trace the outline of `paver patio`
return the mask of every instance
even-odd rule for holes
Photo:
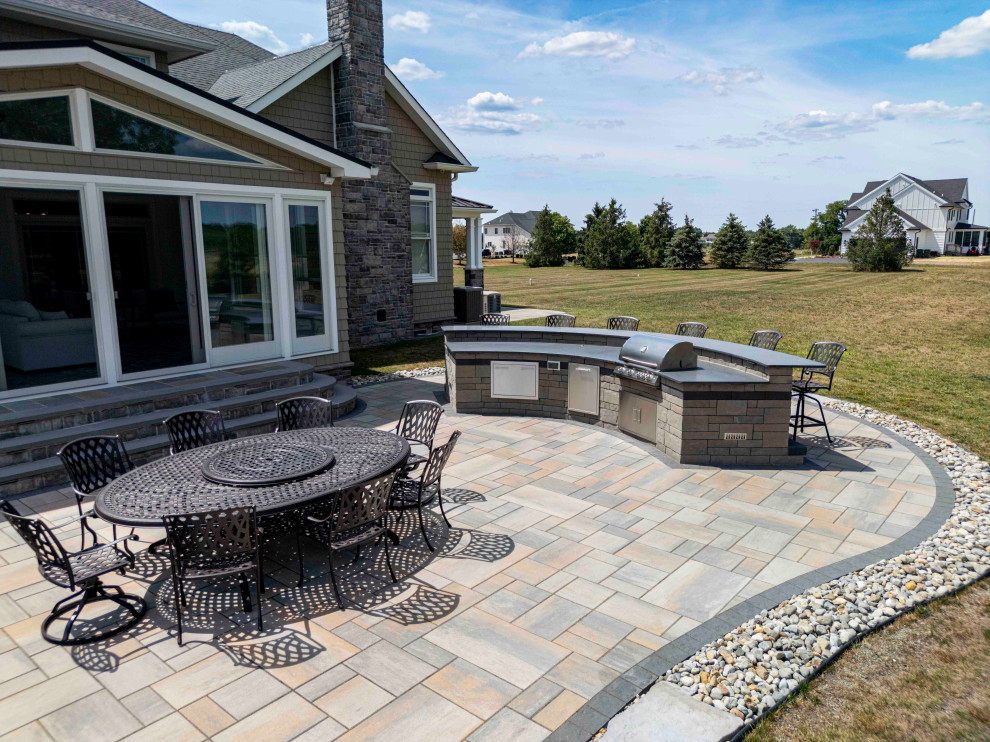
[[[242,612],[238,593],[221,585],[190,590],[189,627],[182,648],[174,640],[175,613],[165,559],[142,553],[135,570],[116,580],[126,591],[145,596],[151,609],[136,629],[107,642],[69,649],[46,644],[39,635],[40,622],[64,592],[39,578],[31,551],[3,523],[0,533],[0,740],[234,739],[533,740],[544,739],[645,657],[722,611],[791,578],[889,543],[918,524],[936,502],[934,481],[926,465],[898,441],[850,418],[829,415],[835,448],[809,437],[811,465],[799,470],[732,470],[670,466],[629,438],[570,422],[534,418],[444,415],[437,438],[442,441],[456,428],[464,432],[443,478],[451,531],[435,513],[427,526],[439,551],[430,556],[411,517],[398,524],[403,545],[395,551],[400,582],[392,585],[378,553],[345,566],[342,587],[351,602],[345,612],[336,609],[324,554],[315,543],[306,548],[306,585],[296,588],[294,545],[287,543],[265,561],[270,582],[263,633],[254,632],[253,617]],[[440,377],[387,383],[360,390],[366,409],[340,424],[391,427],[407,399],[430,398],[443,389]],[[65,489],[25,495],[18,503],[51,519],[74,511],[74,501]],[[606,718],[619,710],[598,707],[591,711]]]

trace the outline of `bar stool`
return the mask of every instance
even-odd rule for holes
[[[830,446],[832,441],[825,419],[824,411],[820,400],[813,396],[813,400],[818,406],[821,417],[815,418],[806,414],[806,400],[809,394],[822,391],[830,391],[837,364],[847,349],[842,343],[822,341],[813,343],[806,358],[824,364],[824,368],[802,368],[800,378],[792,381],[793,396],[798,398],[795,413],[791,415],[792,429],[791,439],[795,440],[798,430],[803,431],[809,427],[824,427]],[[813,380],[816,374],[827,378],[827,383]]]

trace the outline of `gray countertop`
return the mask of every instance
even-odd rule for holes
[[[479,342],[447,341],[446,348],[456,359],[458,355],[470,353],[491,356],[496,355],[517,356],[538,355],[559,358],[566,362],[603,362],[619,364],[619,347],[547,342]],[[661,377],[680,384],[765,384],[767,380],[754,374],[701,360],[697,368],[659,372]]]
[[[494,336],[498,333],[507,333],[518,334],[522,343],[527,335],[552,333],[562,338],[562,343],[544,342],[550,345],[567,345],[565,338],[569,335],[589,335],[605,337],[621,338],[623,342],[630,337],[637,334],[648,335],[672,341],[690,341],[696,348],[721,353],[768,367],[814,368],[825,367],[821,363],[785,353],[767,350],[737,343],[705,338],[685,337],[659,333],[607,330],[598,328],[552,328],[533,326],[500,326],[461,325],[443,327],[443,332],[461,332],[478,333],[479,339],[485,335]],[[495,342],[500,346],[507,343],[504,339],[483,343],[489,350]],[[579,346],[589,348],[596,346]],[[617,346],[613,350],[618,351]]]

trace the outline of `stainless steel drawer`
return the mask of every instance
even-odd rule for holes
[[[624,391],[620,395],[618,426],[623,431],[645,440],[656,443],[657,401]]]
[[[595,366],[571,363],[568,369],[568,410],[587,414],[599,417],[599,368]]]

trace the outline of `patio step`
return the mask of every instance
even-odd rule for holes
[[[66,428],[62,428],[0,441],[0,496],[9,496],[44,487],[67,485],[68,481],[56,451],[69,440],[89,435],[106,434],[121,434],[135,466],[168,454],[168,439],[162,424],[164,417],[182,411],[207,408],[222,410],[226,429],[233,438],[272,432],[276,421],[275,402],[290,396],[307,395],[328,397],[333,400],[335,417],[346,415],[356,407],[357,395],[353,388],[337,384],[333,376],[311,373],[306,383],[235,396],[215,401],[201,402]]]
[[[293,360],[233,369],[214,370],[168,379],[130,383],[107,389],[81,390],[24,401],[0,403],[0,440],[167,410],[173,410],[199,404],[211,405],[224,400],[276,389],[285,389],[313,381],[314,371],[311,365]]]

